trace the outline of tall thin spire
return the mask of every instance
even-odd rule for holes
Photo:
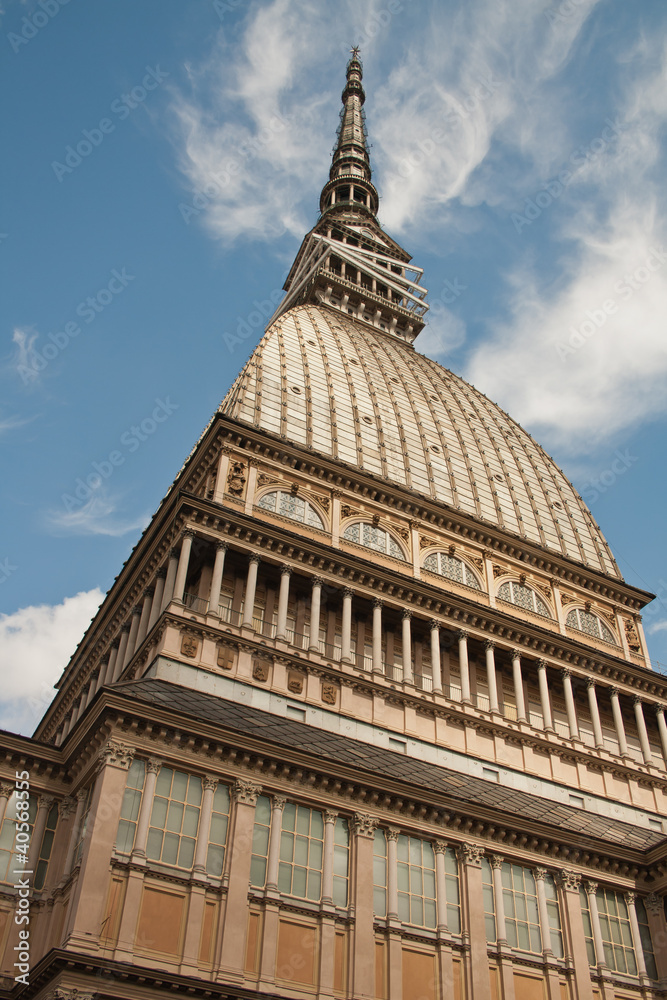
[[[352,212],[376,216],[379,203],[378,193],[371,182],[371,171],[363,106],[365,101],[365,95],[362,84],[363,69],[358,54],[358,47],[353,47],[352,56],[347,65],[346,84],[341,97],[343,107],[329,175],[329,180],[323,189],[320,198],[320,211],[339,214]]]

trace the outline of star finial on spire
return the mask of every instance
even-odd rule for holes
[[[359,51],[360,46],[354,46],[350,49],[353,59],[358,59]]]

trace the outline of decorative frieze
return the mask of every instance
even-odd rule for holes
[[[354,832],[357,836],[361,836],[370,838],[374,837],[379,821],[377,818],[365,813],[356,813],[353,818],[352,824]]]
[[[258,784],[246,779],[237,779],[232,788],[232,798],[240,804],[255,805],[258,797],[263,791],[262,785]]]
[[[135,753],[135,748],[116,739],[110,739],[101,749],[97,756],[98,767],[102,767],[108,765],[118,767],[127,771],[132,763]]]
[[[472,867],[481,867],[481,863],[484,852],[484,848],[481,846],[465,843],[457,848],[456,854],[459,861]]]

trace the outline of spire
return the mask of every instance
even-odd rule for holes
[[[326,213],[358,216],[362,215],[376,217],[379,203],[377,191],[371,182],[371,172],[363,107],[365,96],[362,84],[363,69],[358,54],[358,47],[353,47],[352,56],[347,65],[346,84],[341,97],[343,107],[328,181],[320,195],[320,211],[322,215]]]
[[[412,265],[410,255],[383,230],[377,218],[379,196],[372,182],[363,108],[365,96],[362,84],[362,66],[356,46],[347,65],[346,84],[342,94],[343,107],[328,180],[320,195],[320,217],[303,242],[285,282],[286,295],[271,319],[270,324],[294,306],[309,303],[335,310],[356,321],[411,344],[424,326],[427,309],[426,290],[421,284],[422,269]]]

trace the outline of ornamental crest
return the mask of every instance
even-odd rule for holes
[[[270,665],[269,661],[262,659],[254,659],[252,674],[253,678],[261,682],[266,682],[269,678]]]
[[[337,685],[329,682],[322,682],[322,701],[333,706],[336,703],[338,691]]]
[[[287,686],[289,691],[294,694],[298,694],[302,693],[304,685],[304,678],[301,673],[293,672],[289,672],[288,677]]]
[[[198,642],[195,636],[186,632],[181,638],[181,654],[189,658],[195,658],[198,651]]]
[[[227,481],[227,491],[231,494],[240,497],[244,491],[246,480],[244,463],[235,460],[231,465]]]

